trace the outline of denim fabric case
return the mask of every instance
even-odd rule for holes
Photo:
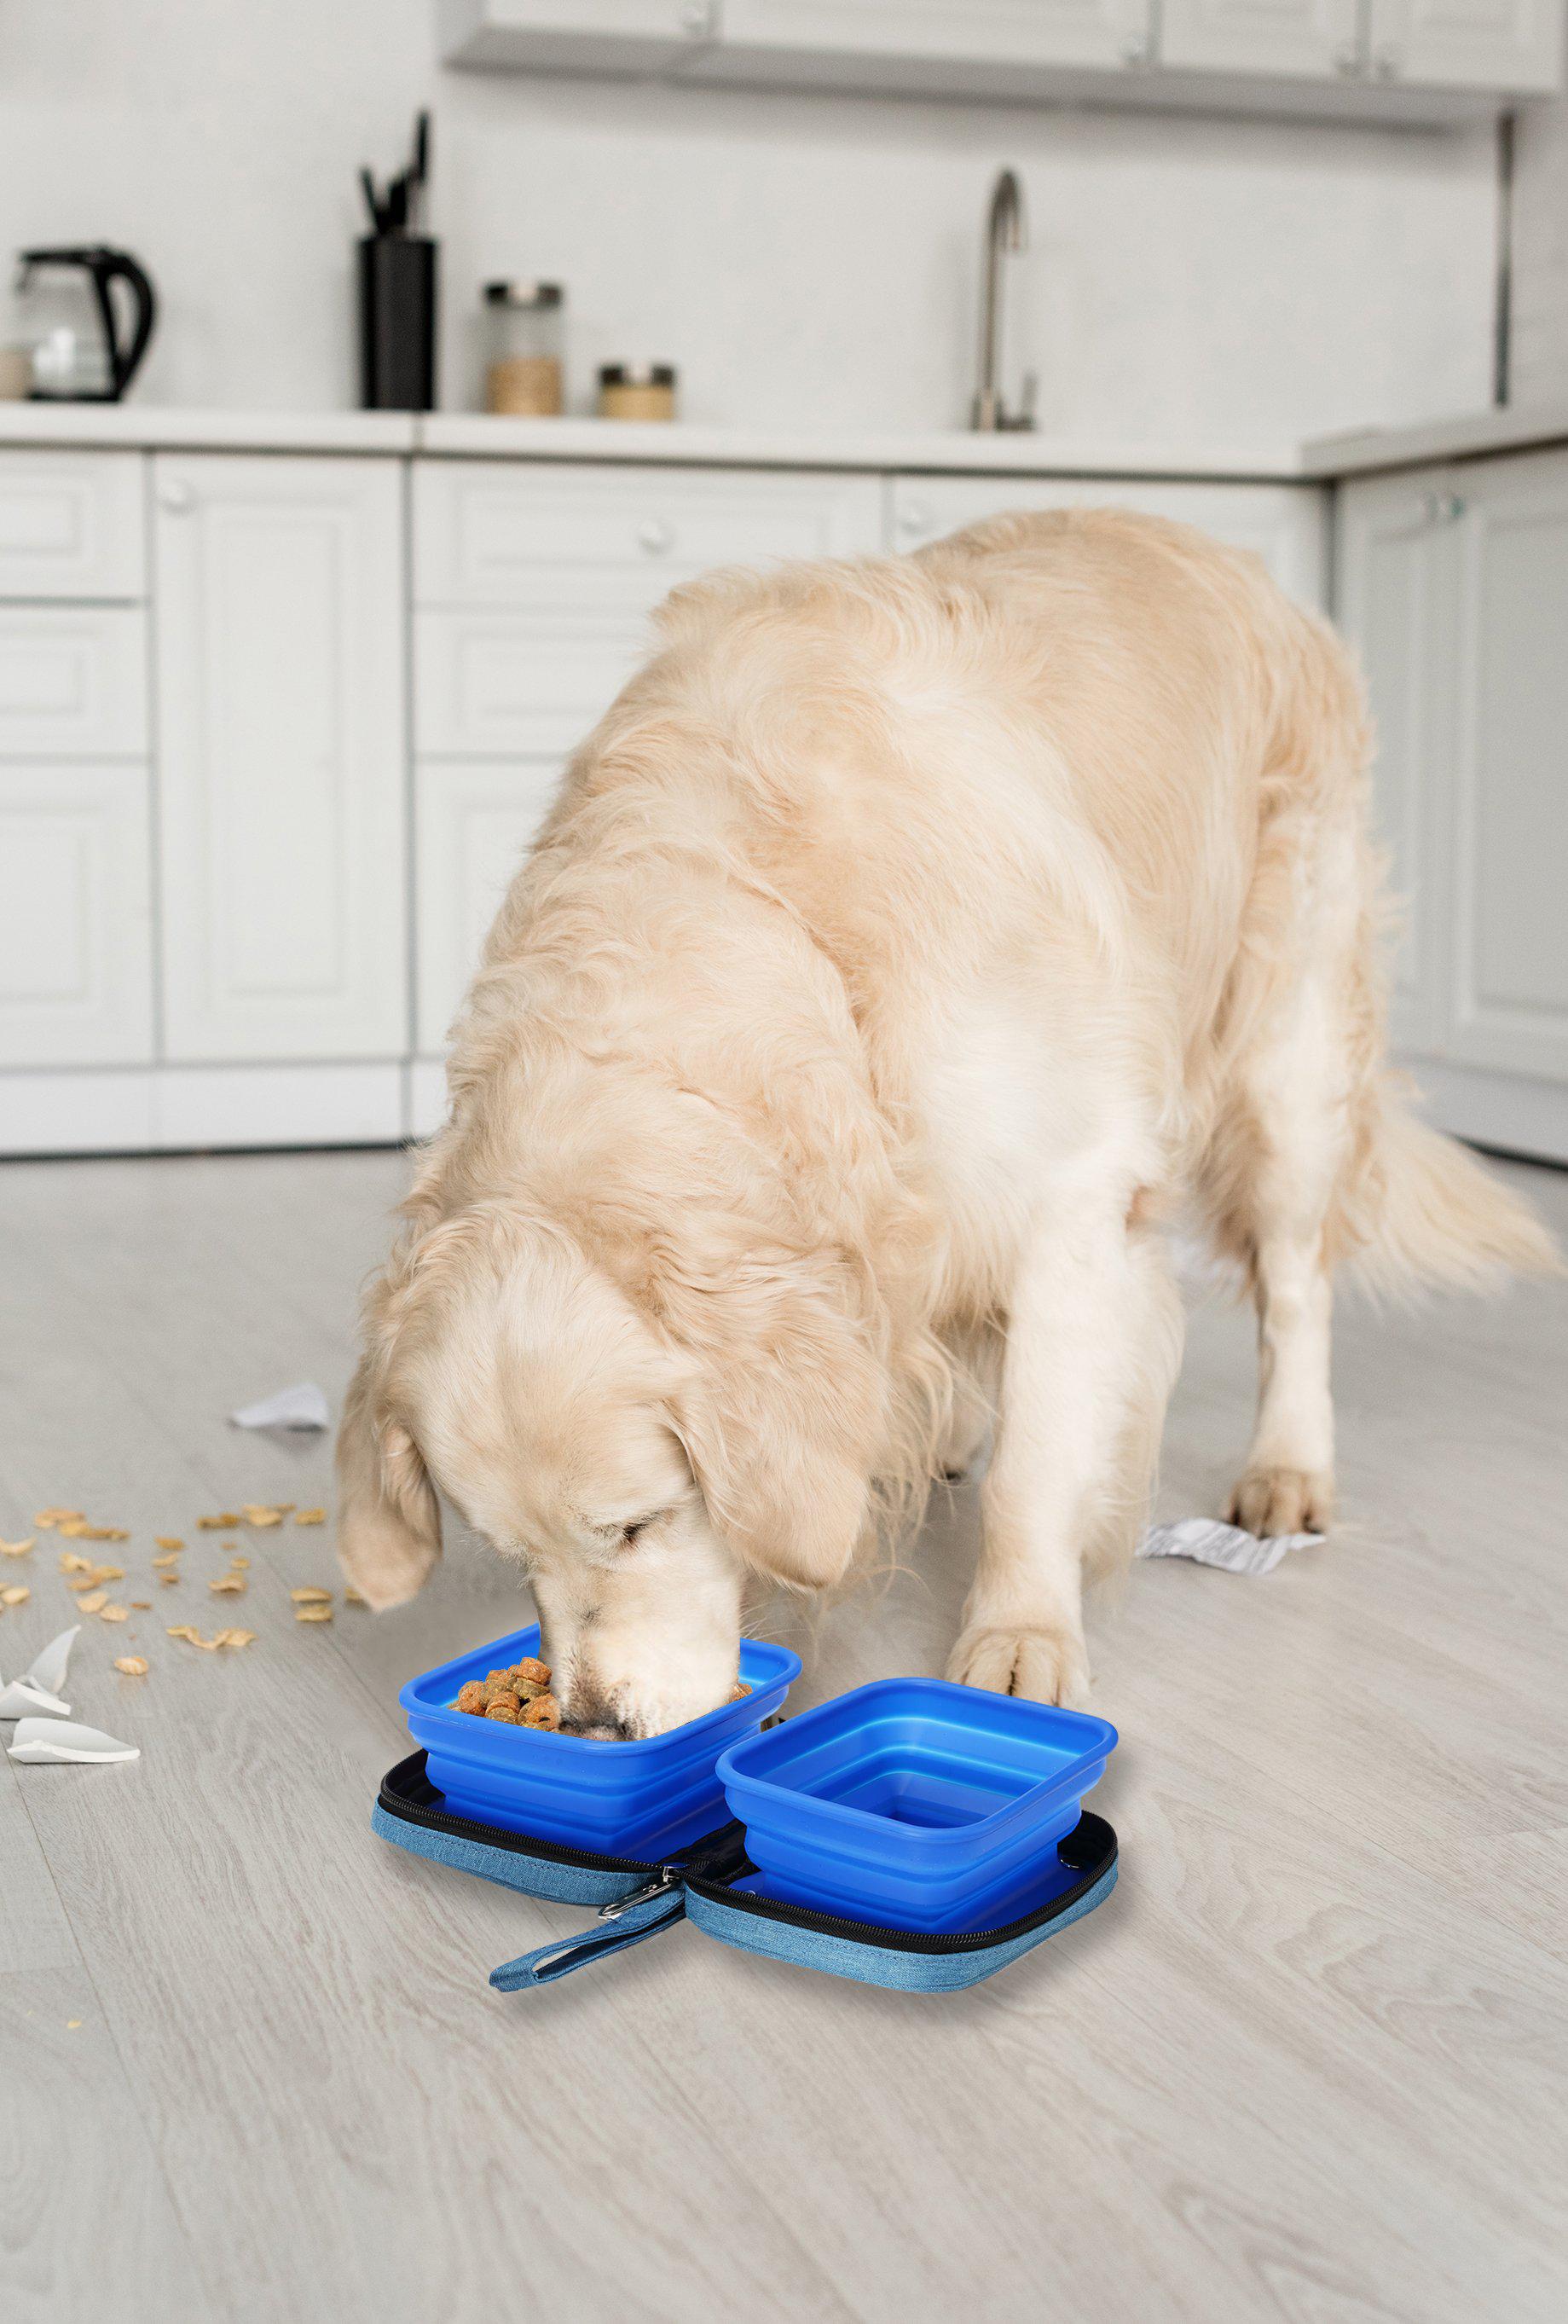
[[[425,1753],[420,1750],[384,1777],[372,1821],[381,1837],[411,1852],[547,1901],[597,1906],[598,1924],[525,1954],[493,1971],[490,1983],[503,1992],[540,1986],[654,1936],[683,1918],[730,1946],[872,1984],[918,1993],[955,1991],[986,1978],[1089,1913],[1109,1895],[1117,1878],[1117,1841],[1111,1825],[1088,1812],[1056,1847],[1061,1885],[1038,1909],[999,1928],[963,1934],[922,1935],[840,1918],[754,1891],[754,1869],[745,1856],[743,1826],[733,1822],[686,1849],[678,1861],[659,1864],[570,1849],[451,1814],[425,1774]]]

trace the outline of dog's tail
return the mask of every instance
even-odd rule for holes
[[[1386,1072],[1374,1075],[1366,1092],[1360,1152],[1344,1221],[1355,1273],[1376,1292],[1407,1293],[1427,1281],[1480,1288],[1505,1274],[1548,1275],[1565,1271],[1559,1244],[1525,1203],[1461,1145],[1422,1121],[1413,1111],[1404,1077]]]

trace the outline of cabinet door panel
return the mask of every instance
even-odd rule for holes
[[[138,599],[145,590],[142,456],[134,452],[57,451],[42,447],[0,451],[0,596],[32,599]]]
[[[0,860],[5,866],[5,903],[0,917],[0,1066],[105,1065],[149,1061],[152,1052],[147,772],[140,764],[0,763]]]
[[[1204,69],[1322,78],[1353,70],[1358,60],[1359,0],[1163,0],[1159,59],[1164,65]]]
[[[1464,511],[1458,526],[1463,556],[1458,654],[1461,692],[1456,725],[1455,864],[1452,1056],[1469,1064],[1556,1078],[1568,1077],[1568,915],[1563,894],[1568,853],[1568,455],[1551,453],[1456,472]]]
[[[584,614],[562,617],[462,611],[421,611],[414,622],[416,751],[462,757],[569,752],[586,735],[650,650],[652,641],[645,619],[636,614],[617,615],[613,609],[595,621]]]
[[[158,459],[155,523],[161,786],[161,863],[167,1055],[176,1060],[396,1056],[406,1047],[402,553],[399,469],[389,461],[187,456]]]
[[[417,1047],[429,1056],[441,1050],[503,897],[553,800],[562,770],[559,758],[542,755],[501,762],[421,762],[416,770],[417,955]]]
[[[1436,87],[1477,88],[1521,92],[1555,90],[1562,82],[1564,11],[1561,0],[1370,0],[1370,65],[1379,77]]]
[[[885,59],[890,66],[913,60],[1001,65],[1119,64],[1130,35],[1148,32],[1148,9],[1136,0],[967,0],[964,5],[951,0],[723,0],[720,42],[707,60],[716,66],[735,51],[785,53],[799,51]]]
[[[685,472],[627,466],[572,468],[429,458],[416,463],[414,490],[414,587],[420,606],[490,606],[553,615],[578,608],[600,616],[609,608],[650,610],[678,583],[716,566],[860,553],[881,546],[881,491],[874,477],[744,471]]]
[[[1324,600],[1324,497],[1315,486],[1121,482],[1092,479],[933,478],[895,479],[892,499],[892,528],[896,547],[912,549],[986,517],[1007,512],[1085,506],[1127,509],[1188,522],[1232,546],[1257,552],[1278,582],[1302,603],[1319,607]]]
[[[1375,733],[1373,787],[1378,836],[1388,853],[1392,888],[1402,908],[1390,993],[1390,1026],[1396,1046],[1410,1053],[1441,1055],[1446,1037],[1452,905],[1452,736],[1453,701],[1452,619],[1457,550],[1453,534],[1440,521],[1445,478],[1436,472],[1351,484],[1343,493],[1340,544],[1340,622],[1360,659],[1369,691]]]
[[[0,605],[0,756],[143,757],[146,752],[146,620],[141,607],[60,605]]]

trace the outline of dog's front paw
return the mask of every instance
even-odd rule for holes
[[[1328,1471],[1268,1467],[1250,1469],[1235,1486],[1226,1508],[1226,1520],[1260,1537],[1306,1532],[1326,1533],[1333,1517],[1333,1479]]]
[[[971,1625],[959,1638],[947,1665],[947,1677],[955,1683],[1071,1708],[1083,1708],[1089,1697],[1089,1669],[1082,1633],[1054,1627],[997,1628]]]

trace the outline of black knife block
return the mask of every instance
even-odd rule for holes
[[[436,402],[437,242],[427,236],[389,234],[362,238],[357,244],[359,290],[362,409],[431,411]]]

